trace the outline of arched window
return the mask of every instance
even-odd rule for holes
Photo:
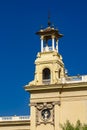
[[[50,70],[49,68],[45,68],[42,73],[42,77],[43,83],[47,84],[50,83],[50,77],[51,79]]]

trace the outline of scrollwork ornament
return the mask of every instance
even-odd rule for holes
[[[53,104],[47,104],[47,108],[52,109],[53,108]]]
[[[38,104],[37,107],[38,110],[42,110],[44,106],[43,104]]]

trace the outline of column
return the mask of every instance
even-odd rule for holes
[[[55,46],[55,36],[52,36],[52,49],[54,52]]]
[[[58,42],[59,40],[57,38],[56,43],[56,49],[58,53]]]
[[[31,109],[31,114],[30,112],[31,117],[30,118],[31,122],[30,126],[30,130],[36,130],[36,109],[35,104],[31,103],[30,105]]]
[[[59,101],[55,103],[54,109],[55,119],[54,118],[55,122],[55,130],[60,130],[60,101]]]
[[[42,35],[41,37],[41,52],[43,52],[43,43],[44,39]]]

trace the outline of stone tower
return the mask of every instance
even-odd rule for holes
[[[40,36],[41,44],[41,52],[38,53],[35,62],[35,77],[33,81],[31,81],[27,86],[26,84],[25,90],[30,92],[31,94],[30,102],[31,112],[31,130],[49,130],[47,129],[53,130],[59,127],[58,124],[59,124],[57,115],[59,109],[60,103],[60,99],[55,96],[57,96],[60,94],[56,93],[56,89],[55,88],[57,84],[61,84],[62,83],[62,79],[65,77],[64,64],[62,60],[62,56],[59,54],[58,47],[58,42],[59,40],[63,35],[59,33],[59,31],[53,27],[49,26],[48,27],[37,32],[35,33]],[[56,112],[57,110],[57,113]]]
[[[35,72],[35,77],[34,81],[30,82],[30,85],[41,85],[54,84],[61,83],[61,79],[65,76],[64,68],[64,64],[62,60],[62,56],[59,54],[58,49],[58,45],[59,37],[60,39],[63,35],[59,33],[60,32],[56,29],[52,27],[48,26],[48,27],[42,30],[42,29],[36,33],[36,34],[40,36],[41,42],[41,52],[38,53],[35,62],[36,67]]]
[[[30,130],[60,130],[60,124],[62,124],[67,120],[71,121],[71,123],[75,123],[78,119],[82,121],[83,123],[87,122],[87,76],[74,76],[70,77],[65,74],[65,70],[63,60],[62,62],[62,57],[59,53],[58,48],[58,42],[59,40],[63,35],[59,33],[59,31],[53,27],[52,28],[50,24],[47,25],[49,25],[48,27],[37,32],[36,34],[40,36],[41,44],[41,52],[38,53],[35,62],[35,76],[33,81],[29,82],[29,84],[25,86],[25,90],[30,93],[30,122],[31,120]]]

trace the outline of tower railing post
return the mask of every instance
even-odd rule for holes
[[[52,49],[54,52],[55,46],[55,36],[52,35]]]
[[[56,49],[58,53],[58,42],[59,40],[57,38],[56,43]]]
[[[41,36],[41,52],[43,52],[43,46],[44,38],[45,37]]]

